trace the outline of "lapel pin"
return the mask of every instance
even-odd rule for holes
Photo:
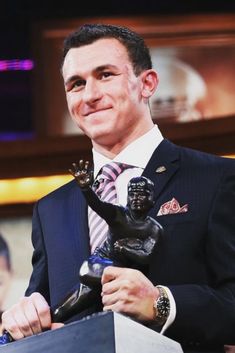
[[[166,171],[166,167],[165,166],[161,166],[156,169],[156,173],[160,173],[158,174],[165,172]]]

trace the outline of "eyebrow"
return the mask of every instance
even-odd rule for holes
[[[92,71],[96,72],[100,72],[106,69],[117,69],[117,66],[110,64],[107,64],[99,66]]]
[[[110,69],[117,69],[117,66],[110,64],[104,64],[106,65],[102,65],[97,67],[92,70],[92,73],[99,73],[105,70]],[[65,81],[65,85],[67,85],[74,81],[78,80],[81,79],[79,80],[83,80],[85,79],[81,76],[76,74],[70,77]]]
[[[65,87],[66,86],[75,81],[80,79],[83,80],[81,76],[77,75],[74,75],[70,77],[64,82]]]

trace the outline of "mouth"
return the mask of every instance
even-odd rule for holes
[[[135,207],[139,207],[137,208],[142,207],[142,204],[138,202],[132,202],[132,206]]]
[[[84,114],[83,114],[85,117],[90,116],[94,114],[101,113],[103,112],[111,109],[111,107],[107,107],[109,108],[102,108],[94,110],[91,110]]]

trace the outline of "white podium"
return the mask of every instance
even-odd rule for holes
[[[8,344],[0,347],[0,352],[7,353],[184,353],[180,344],[120,314],[109,312],[96,314],[73,323],[68,324],[61,328],[56,330],[46,332],[14,342]]]

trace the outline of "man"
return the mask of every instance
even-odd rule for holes
[[[149,99],[157,88],[158,76],[152,68],[148,50],[140,37],[126,28],[104,25],[85,25],[66,39],[62,69],[68,107],[72,118],[93,143],[94,171],[95,177],[102,166],[111,161],[121,162],[133,166],[120,174],[116,181],[116,187],[121,205],[127,197],[122,193],[131,177],[142,175],[152,180],[155,186],[156,204],[148,213],[164,227],[164,237],[158,249],[158,255],[153,257],[147,275],[138,270],[110,266],[105,269],[102,278],[102,297],[103,309],[124,313],[159,330],[159,315],[167,336],[179,341],[185,350],[223,352],[223,344],[235,343],[235,219],[234,212],[235,190],[235,165],[233,161],[178,147],[163,138],[157,127],[153,124],[149,107]],[[73,181],[39,201],[35,207],[33,219],[33,242],[35,250],[33,257],[33,272],[25,297],[11,309],[3,314],[3,326],[16,340],[52,327],[49,305],[56,305],[77,282],[79,269],[90,253],[87,207],[79,189]],[[170,311],[165,311],[162,302],[167,303],[170,299]],[[91,311],[98,310],[94,306]]]

